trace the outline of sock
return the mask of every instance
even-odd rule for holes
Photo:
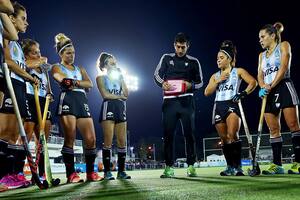
[[[292,132],[292,137],[293,149],[295,156],[295,162],[296,162],[300,163],[300,130],[298,131]]]
[[[23,171],[25,163],[26,156],[26,152],[23,146],[17,145],[16,155],[15,158],[16,158],[15,161],[15,173],[17,174],[22,173],[23,175]]]
[[[118,172],[121,172],[125,171],[125,166],[126,152],[126,148],[118,148]]]
[[[15,153],[16,155],[15,150],[15,146],[17,145],[14,145],[8,144],[7,149],[6,160],[7,162],[5,163],[6,167],[6,174],[10,174],[10,175],[15,173]]]
[[[111,148],[103,148],[102,152],[102,156],[104,168],[104,172],[110,171],[111,170],[110,168],[111,152]]]
[[[86,169],[86,173],[94,172],[94,163],[96,156],[96,148],[92,148],[94,149],[85,149],[85,155]]]
[[[231,148],[232,144],[228,144],[224,143],[222,147],[224,156],[226,160],[227,166],[233,167],[233,162],[231,149],[233,148]]]
[[[282,165],[281,160],[282,149],[282,145],[283,141],[281,135],[280,137],[274,138],[270,138],[270,142],[272,147],[273,157],[273,163],[280,166]]]
[[[68,148],[70,147],[63,146],[61,153],[62,153],[64,163],[65,163],[66,170],[66,174],[67,178],[73,173],[75,172],[74,163],[74,152],[73,148]]]
[[[0,179],[6,175],[7,173],[7,169],[6,165],[7,159],[6,160],[7,154],[7,149],[8,143],[5,141],[0,139]]]
[[[238,141],[234,141],[232,144],[232,151],[233,163],[234,168],[238,168],[241,167],[241,157],[242,145],[241,140],[236,140]]]
[[[44,152],[40,152],[39,161],[38,160],[39,175],[41,177],[44,175],[45,171],[44,156]]]

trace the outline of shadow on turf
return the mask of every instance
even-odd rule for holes
[[[146,197],[141,194],[142,190],[138,188],[136,184],[135,184],[130,180],[121,180],[119,179],[115,180],[110,180],[112,181],[105,180],[99,183],[102,187],[98,190],[88,194],[89,195],[85,198],[88,199],[97,199],[102,197],[119,198],[123,198],[121,197],[125,195],[127,199],[129,196],[134,199],[144,199],[144,197]],[[114,182],[122,183],[119,185],[113,185]]]

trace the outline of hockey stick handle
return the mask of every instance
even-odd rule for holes
[[[267,96],[263,97],[260,116],[259,120],[258,131],[258,132],[262,132],[263,125],[264,119],[264,114],[266,106]]]
[[[247,122],[245,116],[243,108],[241,101],[241,99],[238,103],[239,109],[240,111],[243,124],[246,136],[248,140],[248,143],[252,145],[252,135],[251,137]]]

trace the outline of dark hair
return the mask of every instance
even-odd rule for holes
[[[21,46],[25,56],[28,55],[31,50],[31,47],[34,45],[38,45],[40,44],[36,41],[31,39],[23,39],[21,42]]]
[[[184,33],[181,32],[179,33],[175,36],[174,43],[185,43],[186,41],[187,46],[190,46],[190,37]]]
[[[281,33],[283,32],[284,28],[283,24],[281,22],[277,22],[275,23],[273,24],[275,25],[269,24],[268,24],[262,27],[260,30],[265,30],[268,34],[272,35],[270,34],[275,34],[275,41],[278,43],[282,42],[281,41]]]
[[[236,60],[237,51],[235,46],[231,40],[226,40],[222,42],[220,46],[220,51],[224,52],[227,56],[231,58],[232,60],[231,62],[232,66],[235,66]]]
[[[105,66],[106,65],[109,58],[113,58],[114,57],[110,54],[105,52],[101,52],[97,60],[97,67],[99,67],[101,71],[102,71]]]
[[[59,54],[63,53],[66,47],[74,46],[73,45],[73,44],[70,38],[68,38],[65,34],[61,33],[60,33],[55,36],[55,42],[56,52]]]
[[[23,11],[26,12],[26,11],[25,7],[16,1],[13,3],[14,13],[10,14],[15,17],[19,14],[19,11]]]

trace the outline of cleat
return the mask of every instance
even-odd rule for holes
[[[223,176],[230,176],[235,175],[234,169],[230,166],[226,166],[228,167],[223,171],[220,172],[220,175]]]
[[[197,177],[196,169],[195,169],[193,165],[189,165],[189,167],[187,169],[187,176],[190,177]]]
[[[170,178],[174,177],[174,168],[172,167],[167,166],[164,171],[162,175],[161,174],[160,178]]]
[[[112,175],[111,171],[108,171],[104,173],[104,179],[107,180],[115,180],[114,176]]]
[[[0,184],[6,186],[8,190],[9,189],[14,189],[24,187],[24,183],[23,181],[19,181],[16,177],[15,175],[8,175],[4,176],[0,181]]]
[[[68,177],[67,182],[68,183],[78,183],[83,182],[83,178],[82,180],[79,175],[75,172],[74,172]]]
[[[127,175],[128,174],[124,171],[120,172],[118,172],[117,175],[117,179],[131,179],[131,176]]]
[[[288,174],[299,174],[300,173],[299,169],[300,171],[300,163],[296,162],[294,162],[291,167],[288,171]]]
[[[24,183],[24,187],[28,187],[28,186],[32,185],[32,184],[31,180],[27,180],[24,174],[22,173],[18,173],[20,174],[15,175],[15,178],[20,181]]]
[[[90,172],[86,174],[86,181],[92,181],[90,182],[100,181],[104,178],[100,176],[99,177],[98,173],[94,172]]]
[[[262,173],[262,174],[267,175],[282,174],[284,174],[284,170],[282,166],[277,165],[273,163],[274,164],[271,164],[269,168],[267,170],[263,170]]]
[[[234,171],[235,176],[245,176],[241,167],[237,167],[239,168],[235,168]]]

